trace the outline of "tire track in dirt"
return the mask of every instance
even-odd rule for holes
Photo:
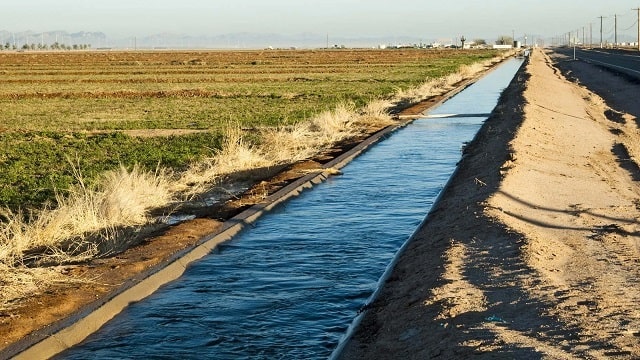
[[[533,83],[526,91],[533,96],[533,104],[542,103],[546,106],[525,109],[525,117],[538,120],[525,123],[513,143],[520,171],[508,172],[502,186],[510,191],[510,199],[501,198],[502,190],[491,199],[496,218],[523,234],[527,240],[527,262],[542,275],[557,298],[557,305],[548,310],[549,315],[578,330],[577,338],[570,341],[571,352],[582,357],[605,357],[610,356],[639,357],[640,353],[635,336],[640,328],[640,313],[636,305],[640,299],[638,289],[640,272],[637,266],[638,214],[634,201],[640,190],[628,170],[624,170],[615,152],[616,136],[610,129],[612,121],[621,126],[623,122],[607,119],[604,102],[592,100],[597,96],[565,81],[560,82],[547,81],[543,84]],[[534,71],[539,76],[553,77],[549,59]],[[534,288],[529,290],[532,296],[541,296],[540,291]]]

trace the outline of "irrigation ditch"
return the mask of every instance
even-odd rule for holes
[[[512,59],[478,80],[467,81],[438,102],[431,104],[430,118],[407,119],[397,126],[387,128],[373,135],[346,153],[323,165],[322,169],[300,178],[258,204],[225,222],[219,231],[199,240],[196,246],[175,255],[168,261],[131,280],[109,296],[88,306],[74,316],[29,337],[1,355],[14,358],[52,357],[59,353],[58,358],[161,356],[168,353],[185,357],[215,353],[217,358],[252,357],[328,357],[356,324],[348,325],[376,288],[381,274],[424,217],[451,175],[460,156],[460,146],[471,140],[494,105],[522,62]],[[345,258],[352,262],[367,256],[375,246],[382,248],[384,254],[377,258],[374,268],[355,269],[367,273],[368,278],[346,286],[347,293],[340,295],[332,294],[323,300],[329,307],[325,309],[311,300],[324,297],[306,291],[336,288],[350,273],[327,274],[314,278],[320,272],[314,258],[321,257],[329,260],[322,267],[343,268]],[[332,199],[350,200],[363,178],[371,178],[365,199],[343,214],[331,209],[310,213],[307,220],[300,214],[312,204],[327,204]],[[302,248],[319,249],[309,244],[318,237],[319,228],[333,244],[319,243],[317,247],[330,249],[325,253],[304,255],[298,259],[280,251],[273,243],[286,238],[293,241],[295,253]],[[224,270],[240,270],[239,263],[252,258],[268,266],[259,271],[267,283],[253,285]],[[248,289],[254,286],[259,290],[276,290],[283,298],[276,299],[254,292],[239,299],[231,289],[219,290],[220,284],[203,285],[202,281],[217,278]],[[197,315],[184,313],[179,309],[192,308],[203,311],[223,308],[222,304],[211,299],[234,305],[217,315],[203,314],[200,320]],[[398,191],[390,185],[397,181],[400,187],[408,187],[393,176],[411,180],[417,187],[408,189],[405,200],[398,200]],[[373,222],[383,228],[390,227],[390,217],[396,219],[406,216],[394,236],[372,227]],[[276,314],[269,325],[229,316],[236,314],[248,314],[253,320],[263,314]],[[132,334],[139,332],[136,322],[158,336],[146,335],[150,343],[133,339]],[[334,248],[335,243],[349,243],[359,237],[365,240],[357,249]],[[359,216],[356,232],[346,231],[343,219]],[[230,324],[252,323],[251,327],[235,329],[225,335],[223,322]],[[443,159],[437,157],[442,148],[420,148],[425,144],[448,145]],[[398,208],[394,204],[418,198],[412,209]],[[272,273],[276,260],[282,260],[285,276]],[[342,187],[342,195],[321,195],[324,190]],[[383,212],[358,216],[358,212],[367,208],[378,208]],[[248,254],[249,250],[277,255],[267,259]],[[369,233],[381,237],[393,237],[392,241],[383,245]],[[323,314],[340,313],[340,318],[326,322]],[[289,331],[284,331],[286,323],[295,323],[295,316],[302,320]],[[358,166],[363,162],[361,173],[353,173],[345,166]],[[344,168],[344,175],[332,179],[333,170]],[[400,165],[410,165],[411,176],[401,172]],[[346,297],[346,307],[337,309],[333,306]],[[292,270],[291,261],[300,264],[304,270]],[[299,309],[291,319],[286,318],[289,309]],[[205,333],[187,333],[184,328],[199,329]],[[256,232],[262,240],[244,239]],[[247,262],[243,272],[259,266]],[[315,303],[311,308],[301,308],[301,302]],[[309,192],[304,190],[321,184],[323,188]],[[235,252],[239,256],[224,260],[225,255]],[[346,239],[335,241],[340,233],[348,235]],[[312,228],[306,231],[296,227],[301,224]],[[266,234],[274,231],[271,227],[282,230],[279,234]],[[423,162],[436,159],[426,169]],[[296,290],[304,291],[298,298],[293,294]],[[306,233],[302,240],[294,238],[301,233]],[[389,202],[381,202],[381,196],[389,197]],[[163,296],[176,301],[169,305]],[[169,290],[182,295],[165,295]],[[244,331],[244,334],[229,335],[234,331]],[[489,94],[492,100],[478,98]],[[292,337],[297,333],[301,334],[304,339]],[[431,175],[435,167],[440,175]],[[196,299],[195,305],[185,299]],[[311,335],[311,328],[320,335]],[[385,175],[379,179],[371,174]],[[316,224],[309,219],[321,219]],[[341,256],[350,252],[352,257]],[[323,228],[328,224],[336,228]],[[153,309],[144,308],[150,303]],[[269,211],[272,215],[262,218]],[[283,224],[283,216],[289,219]],[[194,273],[195,280],[188,279]]]

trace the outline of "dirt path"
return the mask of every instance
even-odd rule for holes
[[[449,358],[485,357],[490,358],[640,358],[640,189],[638,167],[631,159],[640,159],[640,131],[632,116],[611,112],[600,98],[565,79],[542,51],[536,51],[526,69],[506,91],[497,110],[471,145],[452,184],[403,254],[376,301],[371,305],[353,339],[347,344],[343,357],[348,359]]]

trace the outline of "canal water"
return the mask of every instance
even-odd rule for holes
[[[375,289],[379,279],[397,251],[421,223],[459,161],[463,144],[472,139],[486,118],[478,115],[491,113],[501,92],[508,84],[521,64],[520,59],[508,61],[429,114],[458,114],[452,117],[420,119],[397,131],[343,168],[343,175],[334,177],[278,207],[231,241],[221,245],[211,254],[190,267],[182,278],[164,287],[145,300],[132,305],[81,344],[59,355],[57,359],[205,359],[321,359],[329,357],[338,344],[353,319]]]

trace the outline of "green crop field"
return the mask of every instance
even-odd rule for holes
[[[0,110],[0,205],[12,208],[40,208],[44,203],[54,201],[56,192],[64,192],[74,182],[73,167],[80,169],[88,183],[104,170],[139,164],[150,170],[160,166],[178,170],[218,149],[226,127],[233,126],[248,128],[282,126],[297,123],[345,102],[361,106],[372,100],[388,97],[396,91],[418,85],[429,79],[449,74],[463,65],[495,57],[496,51],[479,51],[395,49],[391,50],[313,50],[114,52],[46,52],[0,53]]]

